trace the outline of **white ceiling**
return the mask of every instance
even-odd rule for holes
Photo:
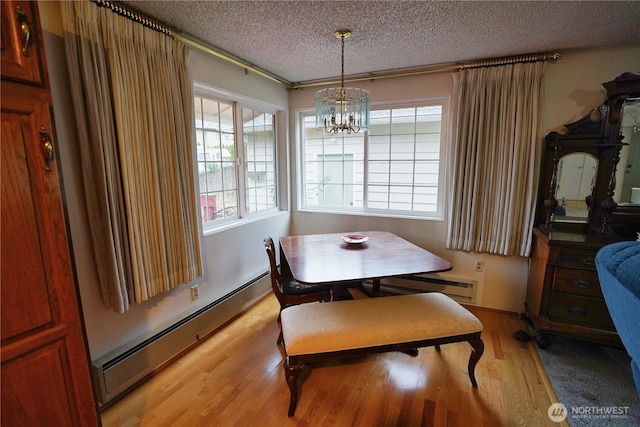
[[[148,1],[121,2],[191,38],[202,41],[292,83],[340,77],[340,41],[332,35],[336,29],[349,28],[354,34],[345,41],[345,75],[430,66],[520,54],[574,50],[588,48],[640,44],[640,1],[343,1]]]

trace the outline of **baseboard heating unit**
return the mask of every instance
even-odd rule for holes
[[[390,292],[402,293],[417,292],[440,292],[449,296],[453,299],[461,303],[475,304],[476,300],[477,286],[477,281],[467,278],[439,275],[441,274],[419,274],[384,280],[381,284],[382,289],[388,288]]]
[[[115,350],[92,362],[91,367],[96,395],[99,403],[104,405],[148,376],[178,355],[211,333],[239,312],[245,309],[262,297],[270,290],[270,276],[266,273],[240,287],[233,292],[169,326],[150,334],[150,336]]]

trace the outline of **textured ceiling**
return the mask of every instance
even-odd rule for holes
[[[121,2],[191,38],[202,41],[293,83],[340,76],[340,41],[333,36],[335,29],[346,28],[352,30],[353,35],[345,41],[345,75],[359,74],[452,63],[520,54],[636,44],[640,44],[640,1],[490,1],[169,1],[145,1]]]

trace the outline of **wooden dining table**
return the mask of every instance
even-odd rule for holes
[[[283,274],[291,276],[301,283],[312,284],[327,283],[334,284],[358,282],[365,280],[372,280],[375,294],[379,291],[380,279],[426,273],[448,271],[453,267],[448,261],[392,233],[384,231],[366,231],[354,233],[339,233],[287,236],[280,238],[280,254],[281,270]],[[363,235],[369,239],[362,243],[346,243],[342,236]]]

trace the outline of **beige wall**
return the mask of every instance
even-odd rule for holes
[[[289,233],[307,233],[381,229],[394,232],[450,260],[454,266],[452,274],[471,277],[480,283],[479,305],[516,312],[522,311],[525,296],[528,259],[518,257],[508,258],[448,251],[444,247],[446,236],[446,221],[421,221],[351,215],[332,215],[295,212],[295,163],[296,149],[293,136],[288,147],[286,134],[279,137],[280,169],[283,178],[291,177],[291,216],[287,212],[205,236],[205,263],[208,275],[200,284],[200,300],[191,303],[188,284],[134,307],[123,315],[107,310],[100,300],[85,214],[81,172],[66,68],[59,2],[39,2],[52,87],[58,144],[77,272],[91,357],[95,359],[116,348],[165,324],[188,315],[266,270],[267,264],[261,241],[267,234],[276,237]],[[545,77],[546,90],[543,108],[543,134],[580,117],[602,100],[603,91],[600,84],[626,71],[638,70],[640,62],[640,47],[569,54],[555,64],[549,64]],[[196,52],[192,57],[193,77],[201,81],[234,93],[284,107],[289,103],[290,113],[288,118],[290,135],[294,135],[295,109],[313,107],[314,88],[289,92],[275,83],[251,74],[245,75],[244,70]],[[373,103],[398,99],[411,99],[450,95],[452,86],[450,72],[396,79],[385,79],[356,85],[371,90]],[[475,259],[485,260],[485,271],[477,274],[473,269]],[[284,196],[281,200],[282,206],[289,206],[287,183],[280,186]],[[286,124],[286,117],[278,122]]]

